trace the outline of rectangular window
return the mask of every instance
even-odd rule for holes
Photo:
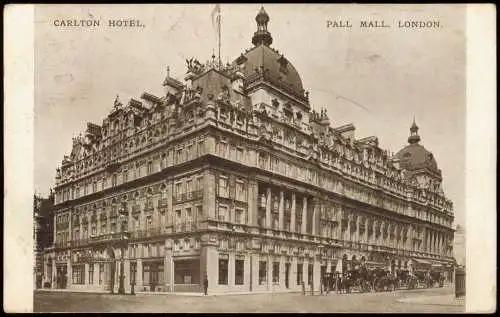
[[[107,222],[105,221],[103,221],[101,225],[101,234],[106,234],[107,230]]]
[[[227,221],[228,215],[228,210],[227,206],[219,206],[218,211],[218,220],[221,221]]]
[[[97,182],[93,182],[92,189],[92,190],[94,193],[97,192]]]
[[[200,156],[204,154],[205,154],[205,147],[204,140],[200,140],[198,143],[198,155]]]
[[[111,225],[111,230],[110,228],[111,232],[112,233],[116,233],[116,222],[112,222]]]
[[[314,271],[313,268],[313,264],[308,264],[308,285],[311,285],[313,280],[313,275]]]
[[[279,283],[279,271],[280,263],[278,262],[273,262],[272,279],[274,284],[275,283]]]
[[[82,265],[75,266],[75,264],[72,268],[72,283],[75,284],[84,284],[85,278],[85,267]]]
[[[245,223],[244,214],[244,210],[242,209],[236,209],[235,212],[235,223],[239,224],[243,224]]]
[[[244,259],[236,259],[235,262],[235,285],[243,285],[244,283]]]
[[[137,265],[137,263],[135,262],[131,262],[130,265],[130,283],[131,285],[135,285],[136,283]]]
[[[245,201],[245,200],[244,181],[241,179],[237,179],[236,182],[236,199],[241,201]]]
[[[228,197],[228,190],[227,185],[228,187],[228,181],[227,177],[223,176],[220,176],[219,179],[219,196],[226,197]]]
[[[192,192],[193,191],[192,184],[193,183],[192,180],[187,180],[186,185],[186,193]]]
[[[181,223],[182,219],[181,210],[176,210],[175,213],[176,217],[175,221],[177,222],[175,223]]]
[[[123,183],[127,182],[128,180],[128,172],[126,169],[123,173],[122,179],[123,177]]]
[[[191,208],[186,208],[186,220],[187,222],[191,222],[193,221],[192,212]]]
[[[117,186],[117,176],[115,173],[112,177],[112,184],[113,188],[115,186]]]
[[[182,194],[182,183],[177,183],[175,186],[175,195],[178,196]]]
[[[148,162],[147,165],[147,174],[149,175],[153,173],[153,164],[152,162]]]
[[[236,160],[241,162],[243,159],[243,149],[238,147],[236,151]]]
[[[266,284],[267,280],[267,261],[259,261],[259,284],[261,285]]]
[[[187,153],[188,159],[192,159],[194,158],[193,147],[191,144],[188,146],[187,147]]]
[[[94,222],[92,225],[91,231],[92,230],[91,234],[92,236],[96,236],[97,234],[96,224]]]
[[[196,217],[201,217],[203,212],[202,210],[202,206],[200,205],[201,206],[197,206],[196,209],[196,216],[194,217],[198,218]]]
[[[297,275],[296,273],[297,279],[296,284],[300,286],[303,280],[303,264],[301,263],[297,263]]]
[[[94,265],[95,264],[91,263],[89,265],[88,277],[89,275],[88,282],[89,284],[93,284],[94,276]]]
[[[178,163],[178,164],[182,162],[182,149],[178,149],[176,152],[176,163]]]
[[[219,155],[223,157],[226,157],[227,155],[227,143],[223,142],[219,143],[220,147],[219,145],[220,152]]]
[[[196,191],[197,190],[201,190],[203,189],[203,185],[202,182],[203,178],[204,177],[201,176],[197,177]]]
[[[218,284],[221,285],[227,285],[228,283],[228,259],[224,257],[225,258],[219,258],[219,275]]]

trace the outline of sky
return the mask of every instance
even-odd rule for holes
[[[454,204],[456,223],[464,224],[465,168],[465,10],[458,5],[316,5],[266,4],[265,9],[271,18],[267,27],[273,38],[272,46],[285,56],[299,72],[313,109],[327,108],[332,127],[353,123],[356,128],[356,137],[378,136],[381,147],[395,153],[407,144],[409,129],[414,117],[420,129],[421,144],[434,154],[443,175],[443,189]],[[217,48],[217,38],[211,20],[212,5],[169,5],[39,5],[35,15],[35,115],[34,174],[36,191],[45,195],[54,184],[55,172],[63,157],[71,152],[72,137],[84,132],[88,121],[100,124],[112,108],[117,94],[124,103],[131,97],[139,98],[144,90],[157,95],[164,93],[162,85],[168,65],[171,76],[183,80],[186,70],[185,58],[193,57],[205,62]],[[255,17],[261,6],[254,4],[222,4],[221,59],[230,62],[252,46],[251,39],[256,28]],[[100,19],[100,26],[94,28],[54,27],[54,19],[91,19]],[[434,29],[408,29],[396,27],[399,21],[439,21],[441,27]],[[107,28],[107,19],[139,19],[145,28]],[[360,20],[383,20],[393,27],[377,29],[358,28]],[[353,25],[351,29],[327,28],[327,20],[350,20]]]

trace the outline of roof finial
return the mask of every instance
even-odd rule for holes
[[[411,124],[410,131],[410,135],[408,139],[408,142],[411,144],[417,143],[420,141],[420,137],[418,134],[418,126],[417,126],[415,121],[415,117],[414,115],[412,126]]]
[[[257,15],[255,19],[257,23],[257,30],[254,34],[253,38],[252,39],[252,43],[256,46],[263,44],[268,46],[272,44],[272,39],[271,35],[268,31],[267,29],[267,25],[270,19],[263,6],[261,6],[261,8]]]

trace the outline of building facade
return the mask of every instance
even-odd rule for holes
[[[47,198],[36,195],[34,195],[34,215],[33,213],[34,224],[33,228],[34,254],[35,261],[34,268],[34,288],[42,288],[44,280],[45,266],[47,263],[44,259],[44,250],[52,246],[53,244],[53,224],[54,216],[53,212],[54,208],[54,196],[52,191]]]
[[[168,74],[163,84],[166,93],[159,97],[144,92],[139,100],[133,99],[124,104],[117,99],[113,109],[100,125],[88,123],[85,135],[74,138],[71,154],[64,157],[56,176],[54,229],[55,243],[46,253],[50,263],[45,274],[52,277],[54,288],[118,290],[118,282],[123,271],[125,291],[129,293],[133,284],[135,291],[200,292],[206,275],[209,292],[300,291],[302,283],[319,290],[321,273],[333,271],[340,259],[349,264],[360,261],[370,265],[384,265],[393,270],[402,267],[433,266],[448,269],[453,261],[453,206],[441,190],[441,174],[432,155],[419,144],[418,127],[412,126],[408,146],[392,157],[379,147],[377,137],[355,139],[353,124],[332,128],[326,110],[313,111],[297,71],[286,57],[271,47],[273,39],[267,28],[269,17],[262,7],[256,18],[257,29],[252,38],[253,47],[243,53],[230,64],[223,65],[214,57],[205,63],[187,59],[187,73],[183,83]]]

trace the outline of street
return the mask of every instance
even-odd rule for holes
[[[285,313],[316,312],[320,313],[333,312],[420,312],[424,313],[439,312],[465,312],[465,306],[463,301],[458,301],[453,298],[453,287],[410,290],[401,290],[393,292],[354,294],[304,295],[297,293],[280,293],[237,295],[220,295],[198,296],[170,295],[153,295],[139,294],[135,296],[102,294],[62,292],[34,292],[34,312],[127,312],[150,313],[162,312],[195,313],[236,312],[281,312]]]

